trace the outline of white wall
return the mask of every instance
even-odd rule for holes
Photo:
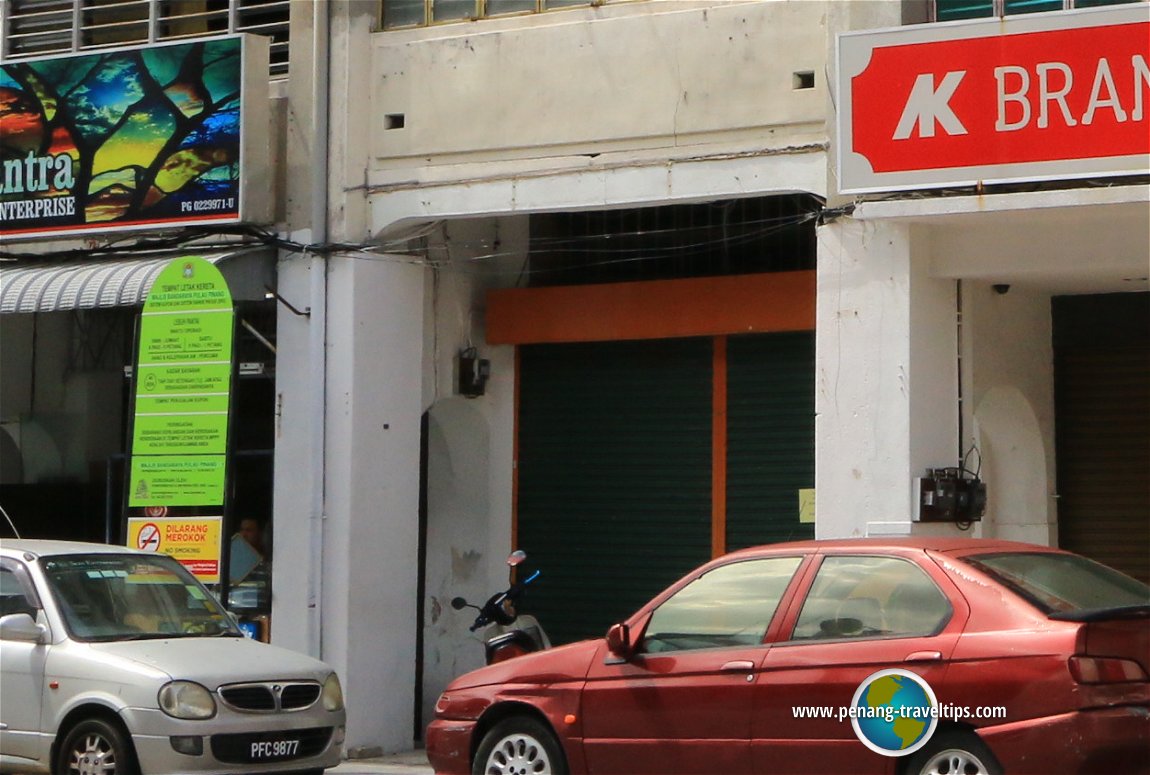
[[[411,747],[417,610],[420,420],[422,410],[425,270],[401,256],[368,258],[338,255],[323,259],[299,256],[280,262],[280,294],[308,308],[309,317],[298,317],[282,310],[279,316],[275,495],[277,528],[272,625],[274,643],[320,657],[337,669],[343,679],[349,719],[346,746],[350,753],[405,750]]]
[[[323,563],[322,558],[322,533],[325,517],[324,497],[327,357],[327,314],[328,298],[327,259],[288,253],[279,261],[277,291],[297,308],[308,310],[308,317],[294,315],[281,305],[277,313],[277,365],[275,423],[275,473],[274,478],[275,566],[278,570],[273,577],[272,643],[315,656],[321,657]]]
[[[373,129],[371,154],[380,168],[433,163],[539,157],[649,149],[732,141],[754,146],[822,140],[823,90],[794,90],[793,76],[798,70],[822,74],[825,60],[824,1],[801,2],[616,4],[526,17],[380,33],[373,39]],[[403,129],[384,129],[386,114],[406,117]]]
[[[323,531],[323,610],[322,655],[346,677],[345,691],[348,707],[347,748],[365,747],[399,751],[410,746],[416,634],[418,542],[420,418],[424,271],[404,261],[333,256],[330,260],[329,291],[334,302],[328,309],[326,464],[326,518]]]
[[[819,537],[955,533],[954,526],[913,524],[913,479],[929,467],[977,466],[988,488],[988,514],[969,534],[1056,544],[1056,512],[1054,506],[1054,417],[1050,293],[1037,284],[1012,285],[1005,295],[985,281],[962,279],[960,318],[957,283],[978,259],[967,252],[988,238],[975,222],[964,229],[898,220],[844,218],[819,229],[816,378],[816,532]],[[1033,261],[1029,251],[1004,256],[997,269],[1018,277],[1018,265]],[[1025,242],[1027,229],[1020,225],[1010,242]],[[1063,253],[1049,263],[1059,266],[1073,260]]]
[[[906,523],[909,519],[911,435],[911,285],[912,235],[909,227],[844,219],[818,229],[815,395],[816,425],[816,534],[817,538],[865,536],[868,523]]]
[[[971,339],[971,396],[977,440],[982,456],[982,475],[988,483],[988,509],[982,527],[985,536],[1057,545],[1057,516],[1054,497],[1055,470],[1053,368],[1051,296],[1040,288],[1014,285],[1003,295],[986,283],[965,283],[964,300]]]
[[[515,373],[515,352],[512,346],[487,346],[484,336],[485,290],[515,284],[523,265],[529,232],[526,217],[449,222],[434,235],[430,249],[438,268],[430,272],[424,344],[424,405],[429,408],[428,520],[426,572],[423,719],[430,721],[435,700],[450,680],[484,662],[481,638],[466,631],[474,616],[452,610],[449,602],[454,595],[481,602],[507,581],[505,558],[510,550]],[[467,398],[456,394],[455,358],[461,348],[476,345],[480,357],[491,360],[491,375],[483,397]]]
[[[366,236],[386,237],[401,224],[439,219],[696,202],[797,191],[821,193],[826,185],[826,2],[769,0],[750,3],[623,3],[551,13],[379,33],[371,36],[371,94],[352,108],[363,123],[347,127],[350,153],[363,153],[346,167],[356,187],[343,193],[351,212],[365,189],[370,209]],[[814,73],[814,89],[795,89],[796,72]],[[403,129],[386,129],[387,116],[404,116]],[[365,187],[360,184],[361,158],[367,165]]]

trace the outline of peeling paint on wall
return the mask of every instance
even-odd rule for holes
[[[470,550],[461,554],[456,547],[452,547],[451,551],[452,555],[452,577],[457,582],[465,581],[469,579],[474,575],[479,562],[482,556],[478,551]]]

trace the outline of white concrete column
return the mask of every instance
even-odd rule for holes
[[[276,645],[320,657],[322,562],[320,554],[324,508],[323,502],[324,426],[326,260],[319,257],[288,253],[279,263],[277,285],[280,296],[306,315],[295,315],[284,304],[277,308],[277,329],[273,543],[272,642]]]
[[[845,218],[818,229],[816,345],[816,536],[820,538],[865,536],[868,521],[904,520],[908,518],[909,401],[908,362],[910,239],[908,230]]]
[[[887,222],[868,222],[845,218],[819,228],[818,283],[816,339],[816,534],[818,538],[902,534],[936,530],[912,525],[912,479],[926,468],[956,465],[959,453],[955,282],[931,278],[927,234],[918,228]]]
[[[421,415],[424,270],[402,259],[335,257],[330,258],[327,352],[326,513],[323,535],[322,655],[343,675],[349,722],[347,749],[382,747],[386,752],[411,748],[416,648],[420,423]]]

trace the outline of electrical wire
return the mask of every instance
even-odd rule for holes
[[[353,259],[384,260],[423,265],[460,273],[485,275],[551,273],[583,267],[687,257],[703,249],[723,245],[742,245],[819,218],[821,210],[808,210],[797,214],[744,221],[731,225],[738,233],[719,239],[701,239],[658,248],[614,246],[610,247],[588,247],[587,241],[625,241],[629,238],[648,238],[664,234],[714,231],[719,226],[712,224],[573,236],[529,238],[526,250],[490,251],[454,260],[434,258],[434,253],[489,247],[491,243],[449,240],[443,244],[416,246],[412,242],[424,240],[442,226],[442,221],[429,223],[397,239],[376,243],[339,243],[307,244],[287,239],[263,228],[245,225],[207,230],[193,226],[176,233],[139,238],[119,237],[97,246],[39,253],[0,250],[0,259],[18,262],[54,262],[116,256],[164,253],[193,246],[200,250],[224,251],[263,246],[272,247],[294,254],[343,255]],[[580,262],[579,267],[516,268],[475,271],[468,267],[500,259],[520,257],[542,251],[552,256],[565,254],[604,257],[598,261]],[[756,225],[764,228],[746,230]]]
[[[2,514],[7,522],[16,538],[19,539],[20,537],[19,533],[13,521],[9,515],[6,511],[1,505],[0,507],[0,514]]]

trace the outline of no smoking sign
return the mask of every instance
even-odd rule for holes
[[[160,528],[154,523],[149,522],[142,526],[137,536],[137,548],[148,551],[158,551],[160,546]]]

